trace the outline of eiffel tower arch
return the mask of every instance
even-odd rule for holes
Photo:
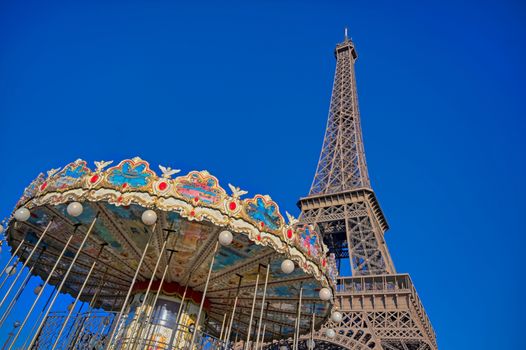
[[[325,136],[315,176],[308,196],[300,199],[297,205],[301,208],[300,224],[318,224],[330,252],[334,254],[340,270],[342,264],[349,260],[352,276],[338,278],[336,304],[344,319],[338,324],[330,321],[324,326],[336,330],[336,336],[330,340],[325,334],[325,328],[312,334],[318,349],[370,349],[413,350],[438,349],[435,333],[408,274],[400,274],[396,272],[384,238],[388,225],[375,194],[371,187],[366,162],[362,136],[354,66],[357,56],[354,44],[346,35],[344,41],[335,47],[336,69]],[[305,340],[312,335],[306,335],[300,346],[306,348]]]

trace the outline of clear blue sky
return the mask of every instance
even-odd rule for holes
[[[41,172],[80,158],[88,160],[117,160],[138,155],[156,165],[160,163],[188,171],[206,169],[218,176],[223,185],[230,182],[255,193],[270,194],[283,209],[297,214],[296,199],[308,193],[318,158],[326,121],[335,63],[333,53],[334,45],[343,38],[343,28],[348,25],[359,55],[356,68],[366,153],[372,182],[391,227],[386,237],[397,271],[410,273],[435,328],[441,349],[517,349],[522,336],[525,310],[524,291],[525,197],[525,156],[526,6],[518,1],[429,2],[273,1],[257,3],[246,1],[177,5],[170,1],[104,1],[99,2],[3,1],[0,5],[0,160],[2,164],[0,217],[8,215],[27,184]],[[6,263],[5,248],[0,262]]]

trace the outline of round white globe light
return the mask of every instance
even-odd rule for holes
[[[23,221],[21,222],[28,220],[30,216],[30,211],[26,208],[22,207],[22,208],[17,209],[14,214],[15,219],[18,221]]]
[[[219,243],[224,246],[227,246],[231,244],[233,240],[233,236],[231,232],[227,230],[223,230],[219,235]]]
[[[5,271],[8,276],[11,276],[15,274],[16,272],[16,267],[12,265],[10,266],[8,266]]]
[[[336,333],[333,329],[327,329],[326,331],[326,335],[327,337],[332,339],[333,338],[335,337]]]
[[[342,314],[340,312],[336,311],[334,311],[331,316],[331,320],[336,323],[340,323],[342,320]]]
[[[295,268],[294,263],[294,262],[288,259],[285,259],[281,264],[281,269],[285,274],[289,274],[293,272]]]
[[[35,287],[34,292],[35,295],[38,295],[42,289],[42,285],[37,285],[39,286]]]
[[[288,347],[285,345],[281,345],[280,348],[280,350],[288,350]]]
[[[81,203],[77,202],[71,202],[67,207],[67,212],[70,216],[77,217],[81,215],[83,211],[83,207]]]
[[[307,348],[309,349],[313,349],[315,345],[315,344],[314,340],[310,339],[309,338],[306,342]]]
[[[319,292],[319,296],[321,300],[325,301],[329,300],[332,296],[330,289],[326,288],[321,288]]]
[[[144,211],[141,218],[143,223],[146,225],[153,225],[157,220],[157,215],[155,212],[155,211],[149,209],[145,211]]]

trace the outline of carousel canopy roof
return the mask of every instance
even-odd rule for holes
[[[121,161],[118,165],[110,167],[111,162],[95,162],[96,169],[92,171],[84,160],[78,160],[61,169],[54,169],[37,177],[26,189],[17,206],[29,209],[31,214],[27,221],[11,221],[7,232],[9,245],[16,247],[23,241],[24,245],[18,254],[24,261],[47,225],[52,222],[40,246],[46,249],[36,253],[27,266],[34,266],[33,273],[46,279],[69,237],[73,238],[50,283],[59,284],[90,225],[94,222],[93,230],[65,284],[64,290],[73,296],[77,295],[92,263],[98,257],[98,262],[80,300],[89,301],[98,292],[97,306],[107,310],[119,308],[131,283],[142,253],[151,235],[152,241],[134,288],[138,293],[147,281],[161,279],[162,269],[154,269],[158,257],[162,255],[161,266],[169,266],[163,290],[166,294],[180,294],[187,282],[193,293],[191,298],[199,302],[219,233],[226,229],[233,233],[234,239],[230,246],[221,246],[216,255],[206,299],[209,326],[212,332],[219,332],[218,325],[239,291],[240,318],[236,322],[242,333],[248,322],[257,273],[264,275],[266,266],[270,263],[270,274],[264,315],[268,333],[281,337],[293,334],[299,289],[303,288],[302,314],[317,312],[318,326],[329,314],[332,301],[321,301],[317,292],[324,287],[334,290],[335,264],[321,238],[317,227],[301,225],[289,214],[287,223],[280,213],[278,206],[269,196],[257,195],[251,198],[241,199],[247,193],[229,184],[230,194],[220,186],[217,178],[204,171],[192,171],[186,175],[170,178],[180,171],[160,166],[162,174],[158,176],[143,159],[135,158]],[[147,226],[140,220],[145,209],[153,209],[159,218],[154,226]],[[83,213],[76,218],[67,214],[67,204],[74,201],[83,203]],[[284,274],[279,266],[285,258],[294,261],[297,267],[291,274]],[[309,318],[304,318],[301,328],[303,333],[310,330]],[[165,251],[161,251],[164,239],[168,239]]]

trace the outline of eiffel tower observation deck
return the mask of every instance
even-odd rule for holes
[[[384,237],[388,224],[370,183],[363,143],[354,66],[358,56],[355,46],[345,30],[345,40],[335,47],[336,67],[327,125],[321,153],[312,185],[308,196],[301,198],[298,204],[301,210],[300,223],[317,225],[330,252],[334,254],[340,272],[343,264],[349,262],[352,276],[339,278],[336,299],[343,320],[329,321],[326,329],[336,329],[336,336],[322,329],[314,333],[313,338],[319,348],[326,349],[346,348],[351,349],[375,349],[410,350],[437,349],[436,337],[434,331],[408,274],[397,273],[387,247]]]

